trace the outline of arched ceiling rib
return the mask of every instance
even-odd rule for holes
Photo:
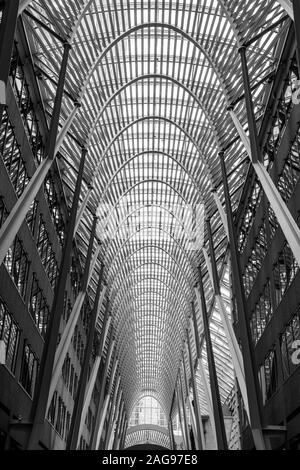
[[[65,91],[61,113],[61,127],[73,111],[76,102],[81,102],[61,147],[59,164],[68,200],[72,200],[80,158],[79,143],[89,147],[81,201],[89,190],[89,199],[78,230],[78,242],[82,257],[86,255],[93,213],[99,216],[98,235],[101,240],[101,254],[115,333],[123,393],[128,414],[142,395],[151,395],[157,398],[168,416],[171,405],[183,347],[188,374],[189,370],[185,339],[198,274],[196,269],[202,259],[198,246],[191,244],[187,230],[179,235],[179,228],[191,228],[190,222],[181,218],[173,208],[180,205],[195,211],[204,203],[206,212],[210,216],[219,270],[222,266],[222,293],[230,299],[226,252],[227,244],[226,235],[211,192],[221,181],[218,154],[220,149],[226,147],[226,163],[230,170],[229,185],[232,196],[233,209],[236,209],[248,167],[246,156],[227,110],[228,105],[235,103],[235,112],[247,131],[247,127],[238,47],[266,30],[248,49],[247,56],[258,125],[263,114],[270,75],[277,65],[280,52],[277,47],[279,37],[285,34],[288,23],[285,19],[272,30],[270,26],[285,16],[284,10],[274,0],[188,0],[184,2],[167,0],[59,0],[55,1],[35,0],[22,15],[31,47],[34,63],[39,73],[39,83],[47,113],[51,116],[62,53],[62,45],[57,36],[72,43],[67,71]],[[232,365],[227,343],[217,307],[212,307],[211,311],[211,328],[222,399],[226,399],[233,381]],[[207,304],[213,305],[212,287],[205,272],[204,281]],[[191,225],[196,233],[204,228],[201,217]],[[200,396],[205,408],[205,402],[201,382],[197,375]],[[196,304],[199,331],[203,331],[199,309]],[[49,27],[44,29],[35,21],[35,17]],[[224,206],[222,190],[217,193]],[[192,339],[192,351],[195,358],[195,346]],[[204,347],[203,362],[207,367]]]

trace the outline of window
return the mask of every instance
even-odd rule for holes
[[[279,254],[277,261],[274,266],[273,270],[274,276],[274,283],[275,287],[276,303],[278,305],[294,278],[298,270],[298,265],[291,250],[289,246],[286,241],[282,250]]]
[[[7,112],[4,109],[0,131],[0,151],[2,155],[3,161],[5,165],[17,197],[20,197],[24,190],[29,180],[26,168],[23,160],[21,157],[21,151],[16,139],[13,128],[10,122]]]
[[[274,347],[273,349],[269,351],[265,358],[264,363],[261,367],[260,372],[260,376],[263,399],[264,403],[272,396],[277,389],[278,383],[278,374],[277,361],[275,349]]]
[[[29,345],[25,341],[24,346],[21,370],[20,382],[29,395],[33,397],[36,380],[37,375],[38,371],[38,361],[34,354]]]
[[[32,203],[26,216],[27,223],[30,230],[33,235],[34,233],[36,219],[37,209],[38,204],[36,200],[35,199]]]
[[[44,185],[44,189],[45,195],[56,231],[59,241],[62,246],[65,238],[65,225],[64,220],[61,209],[60,201],[55,187],[54,180],[50,172],[49,172],[45,180]]]
[[[51,403],[49,407],[47,418],[50,423],[54,426],[55,422],[56,411],[57,401],[57,391],[55,391],[52,398]]]
[[[58,273],[58,265],[56,261],[55,253],[54,252],[44,223],[40,215],[37,243],[37,247],[42,263],[50,281],[52,287],[54,290],[56,280]]]
[[[10,247],[4,260],[4,263],[10,275],[17,287],[20,294],[24,298],[26,293],[28,272],[29,268],[29,261],[22,244],[18,237],[16,237],[12,246]]]
[[[66,407],[61,397],[60,398],[59,396],[58,401],[57,415],[55,428],[58,433],[63,437],[64,437],[65,428],[66,416]]]
[[[270,320],[273,313],[271,301],[270,281],[268,280],[261,295],[259,297],[257,302],[255,306],[254,313],[252,314],[251,323],[252,336],[255,343],[259,340],[265,329]]]
[[[138,403],[134,409],[129,422],[129,427],[144,424],[151,424],[160,426],[167,427],[167,422],[165,414],[162,409],[159,403],[155,398],[149,396],[141,399]]]
[[[68,386],[70,374],[70,365],[71,367],[70,361],[71,363],[70,359],[69,354],[67,354],[65,359],[64,362],[62,369],[62,375],[65,385]]]
[[[35,274],[33,274],[31,292],[28,307],[31,315],[41,335],[45,338],[49,317],[49,309],[45,298],[36,278]]]
[[[282,334],[280,338],[281,354],[283,373],[284,379],[288,378],[290,375],[296,368],[298,364],[294,363],[292,359],[292,356],[296,349],[293,346],[293,342],[300,339],[300,311],[298,311],[293,317]]]
[[[2,226],[5,221],[7,217],[8,213],[4,204],[3,197],[0,196],[0,227]]]
[[[73,389],[74,373],[74,367],[72,364],[71,368],[70,379],[69,385],[69,389],[71,396],[73,393]]]
[[[4,341],[6,348],[6,365],[10,370],[13,374],[15,371],[16,360],[20,333],[20,331],[17,325],[14,321],[11,315],[8,311],[4,303],[0,297],[0,338]]]

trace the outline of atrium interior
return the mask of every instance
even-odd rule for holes
[[[180,450],[300,450],[300,0],[0,0],[0,450],[117,450],[144,448]]]

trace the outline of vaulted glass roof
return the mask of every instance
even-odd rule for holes
[[[93,215],[98,215],[97,234],[101,244],[99,261],[105,264],[104,276],[107,286],[125,402],[129,415],[141,397],[151,395],[158,400],[168,417],[183,352],[189,374],[187,349],[185,343],[186,331],[190,324],[191,302],[195,302],[199,330],[202,338],[202,322],[193,287],[198,283],[198,265],[202,263],[203,278],[223,402],[232,388],[234,377],[228,345],[217,308],[214,304],[212,288],[201,252],[201,243],[207,244],[204,217],[210,217],[223,294],[229,317],[231,313],[228,243],[212,190],[216,190],[220,201],[224,205],[218,154],[224,148],[233,210],[237,209],[249,166],[248,158],[227,109],[231,106],[247,132],[247,124],[238,48],[246,42],[249,71],[258,127],[264,111],[271,77],[278,63],[282,42],[290,22],[278,2],[269,0],[60,0],[54,1],[38,0],[32,2],[22,16],[31,50],[46,113],[50,121],[60,68],[64,42],[71,43],[60,122],[59,166],[67,200],[71,204],[81,155],[80,146],[87,147],[88,153],[81,196],[82,214],[77,233],[77,242],[83,257],[86,253]],[[201,382],[197,375],[198,386],[204,409],[205,403]],[[95,274],[90,289],[95,293]],[[192,340],[192,352],[195,359],[196,349]],[[203,359],[206,366],[204,340]],[[66,123],[70,124],[65,136]]]

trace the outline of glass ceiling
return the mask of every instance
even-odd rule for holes
[[[215,188],[224,206],[218,156],[218,151],[224,147],[233,209],[237,209],[249,162],[227,110],[232,104],[247,133],[246,115],[238,50],[240,45],[254,38],[247,53],[256,117],[259,126],[265,107],[270,76],[278,64],[281,44],[290,23],[278,2],[269,0],[108,0],[38,0],[31,3],[23,17],[46,113],[50,121],[59,73],[64,41],[71,43],[60,125],[61,130],[69,120],[70,126],[61,146],[58,161],[67,201],[71,203],[81,154],[80,145],[88,149],[81,199],[83,211],[77,233],[77,242],[83,259],[86,253],[94,213],[99,217],[97,232],[101,245],[101,260],[105,265],[105,274],[120,367],[121,380],[128,416],[142,396],[150,395],[158,400],[168,417],[183,351],[189,375],[187,348],[184,343],[190,322],[191,302],[194,301],[203,345],[203,360],[206,367],[206,355],[199,309],[196,302],[194,287],[198,280],[197,266],[202,263],[206,298],[211,316],[211,326],[222,400],[226,399],[233,385],[234,377],[228,346],[200,249],[207,240],[204,224],[204,213],[210,216],[224,299],[230,316],[229,268],[226,236],[211,190]],[[204,413],[206,407],[200,377],[196,375]],[[92,296],[97,286],[95,274],[90,289]],[[195,344],[192,340],[192,352],[196,358]]]

